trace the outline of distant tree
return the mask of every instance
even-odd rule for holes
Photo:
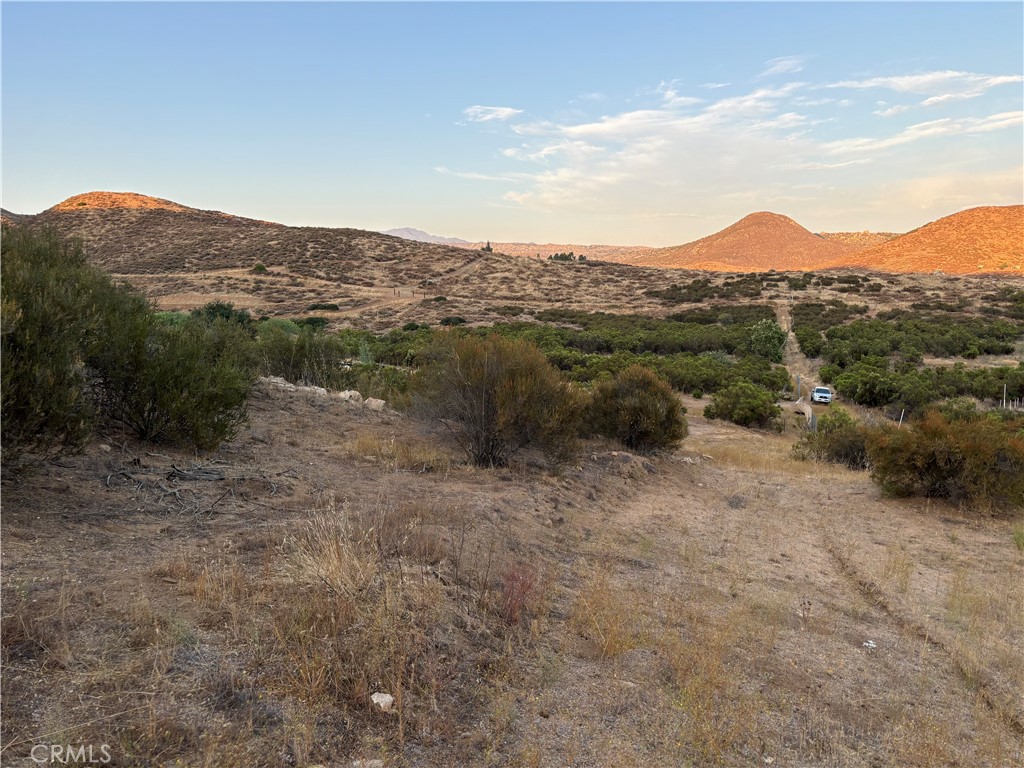
[[[482,249],[481,247],[481,251],[490,253],[494,251],[489,240],[486,244]]]

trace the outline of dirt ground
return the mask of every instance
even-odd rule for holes
[[[702,402],[688,398],[690,434],[677,454],[643,459],[598,442],[587,443],[578,463],[554,474],[531,455],[489,472],[467,466],[442,432],[402,415],[262,383],[251,404],[251,424],[236,439],[207,457],[147,446],[117,434],[101,435],[84,454],[5,478],[3,486],[3,766],[30,766],[35,744],[105,745],[118,766],[369,766],[529,766],[738,765],[809,766],[1010,766],[1024,764],[1024,559],[1013,538],[1021,522],[922,500],[883,499],[866,474],[794,460],[789,453],[799,431],[768,435],[701,418]],[[371,702],[373,692],[396,697],[388,713]]]

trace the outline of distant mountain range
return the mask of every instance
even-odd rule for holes
[[[410,227],[379,233],[347,228],[293,227],[192,208],[167,200],[134,193],[95,192],[74,196],[35,216],[2,211],[3,221],[14,224],[47,224],[84,239],[94,262],[121,272],[158,273],[288,263],[303,273],[358,284],[364,271],[387,267],[397,280],[445,275],[487,255],[478,252],[483,243],[434,236]],[[774,270],[795,271],[850,268],[894,272],[969,274],[988,273],[1024,275],[1024,205],[975,207],[929,223],[909,233],[812,233],[791,218],[772,212],[755,212],[716,233],[684,245],[665,247],[516,243],[491,243],[495,253],[544,258],[553,253],[570,251],[595,259],[639,266],[737,272]]]
[[[404,227],[387,230],[381,233],[409,240],[420,242],[449,245],[468,245],[469,241],[457,238],[444,237],[433,235],[421,230],[409,227]]]

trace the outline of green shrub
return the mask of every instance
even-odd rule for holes
[[[319,302],[310,305],[307,307],[307,311],[339,311],[340,308],[338,304],[327,302]]]
[[[776,403],[773,394],[764,389],[748,382],[740,381],[714,394],[711,403],[705,407],[704,414],[705,418],[726,420],[742,426],[766,428],[778,428],[781,409]]]
[[[1024,507],[1024,438],[1009,425],[998,420],[982,417],[969,420],[951,421],[938,410],[930,409],[922,417],[900,428],[889,426],[870,431],[867,438],[867,449],[872,468],[872,476],[885,492],[897,496],[921,495],[948,499],[986,509],[1019,509]]]
[[[54,233],[21,231],[3,232],[3,433],[5,458],[27,451],[50,456],[82,447],[99,415],[123,423],[148,440],[173,440],[211,449],[232,435],[245,418],[245,403],[252,378],[248,313],[235,311],[229,304],[215,303],[193,313],[193,318],[158,318],[144,299],[86,265],[80,246],[62,240]]]
[[[460,316],[446,316],[439,321],[440,326],[451,326],[462,325],[466,323],[466,319]]]
[[[144,440],[186,443],[208,451],[234,436],[246,419],[245,405],[253,380],[248,351],[253,346],[249,335],[236,321],[219,318],[209,325],[198,319],[184,325],[158,324],[138,297],[112,296],[103,313],[100,332],[91,348],[88,363],[96,377],[98,399],[104,414],[132,429]]]
[[[44,457],[78,451],[90,434],[95,411],[86,395],[86,373],[83,367],[83,341],[93,333],[98,313],[91,296],[99,285],[110,281],[88,265],[79,242],[64,242],[54,230],[32,232],[23,227],[3,227],[0,260],[2,295],[2,390],[2,448],[4,460],[11,460],[27,452]]]
[[[253,320],[248,310],[236,309],[231,302],[215,301],[208,303],[202,307],[192,310],[191,315],[210,324],[218,318],[236,323],[247,329],[252,327]]]
[[[259,275],[266,274],[268,271],[267,267],[261,263],[257,263],[251,268],[250,273]]]
[[[847,411],[839,406],[833,406],[829,411],[818,418],[816,424],[816,431],[805,433],[794,447],[794,453],[800,458],[831,462],[844,465],[854,469],[865,469],[868,464],[866,445],[866,431],[854,421]]]
[[[493,336],[482,339],[470,336],[457,340],[451,347],[438,349],[433,356],[438,360],[418,370],[413,383],[413,404],[419,415],[441,421],[476,466],[502,466],[522,448],[533,445],[540,447],[550,462],[557,465],[571,458],[576,449],[576,439],[582,415],[582,401],[575,389],[563,380],[535,346],[526,342]]]
[[[256,351],[259,369],[262,374],[281,377],[295,384],[318,386],[329,388],[349,388],[341,386],[346,368],[343,344],[338,337],[292,323],[286,326],[277,321],[268,321],[260,325],[256,342]]]
[[[688,426],[684,415],[685,411],[669,384],[648,368],[635,364],[616,375],[614,379],[600,382],[595,388],[589,411],[589,423],[596,433],[618,440],[629,449],[644,453],[665,449],[674,449],[688,433]]]
[[[759,320],[752,328],[748,342],[748,349],[750,353],[764,358],[772,362],[781,363],[783,358],[783,350],[787,338],[787,334],[774,319],[766,319]]]

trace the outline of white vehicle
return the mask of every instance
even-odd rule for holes
[[[828,387],[815,387],[811,394],[811,400],[815,403],[831,404],[833,397],[833,393]]]

